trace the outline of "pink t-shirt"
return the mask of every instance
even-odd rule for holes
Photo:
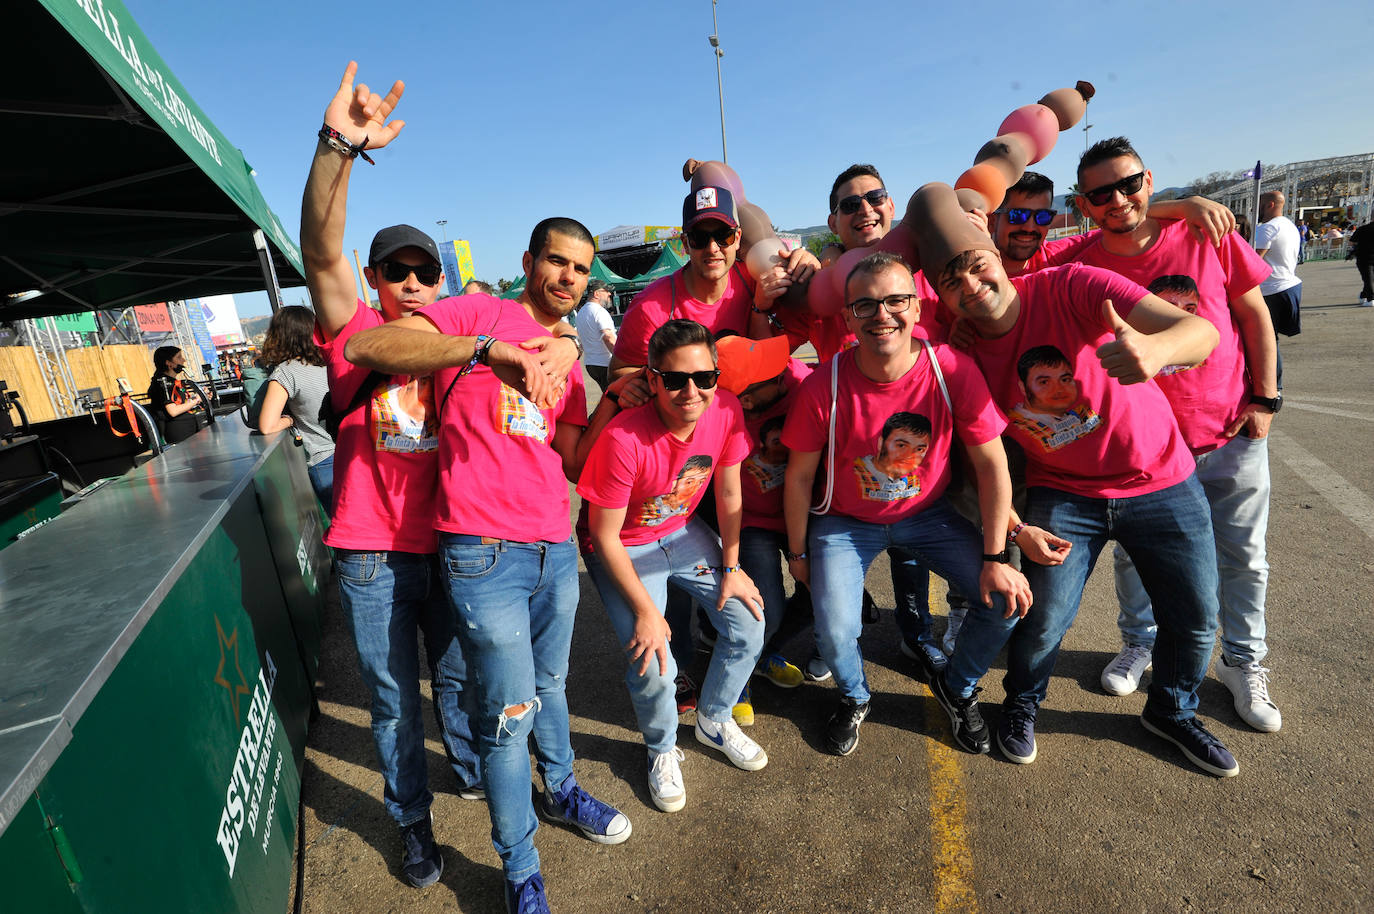
[[[752,451],[741,465],[741,488],[743,500],[743,526],[783,532],[785,528],[783,513],[783,486],[788,454],[786,446],[781,443],[782,423],[795,400],[803,380],[812,373],[811,367],[793,358],[783,376],[784,394],[778,401],[755,416],[744,412],[744,420]]]
[[[1095,354],[1097,346],[1115,339],[1102,314],[1103,301],[1110,298],[1123,320],[1147,293],[1142,287],[1109,271],[1072,263],[1010,280],[1020,295],[1020,311],[1013,329],[997,339],[977,339],[971,349],[995,399],[1008,418],[1008,432],[1023,448],[1027,458],[1027,483],[1099,498],[1126,497],[1158,491],[1181,481],[1193,472],[1194,464],[1165,395],[1153,381],[1125,386],[1107,375]],[[1034,349],[1041,358],[1067,360],[1067,365],[1044,363],[1029,368],[1029,379],[1034,386],[1037,367],[1041,381],[1037,397],[1029,398],[1018,374],[1018,361]]]
[[[1074,261],[1077,254],[1099,237],[1100,230],[1095,229],[1089,232],[1063,238],[1044,241],[1023,268],[1009,261],[1003,261],[1007,274],[1011,277],[1030,274],[1049,267],[1061,265]]]
[[[689,296],[684,276],[685,267],[652,283],[637,295],[623,319],[612,356],[628,365],[641,366],[648,365],[648,340],[658,328],[671,319],[691,319],[703,324],[713,335],[727,328],[747,337],[754,295],[754,284],[741,264],[735,263],[729,273],[726,291],[716,303],[707,304]]]
[[[435,524],[440,531],[491,537],[521,542],[565,542],[571,535],[569,494],[561,458],[551,445],[559,422],[584,427],[587,421],[585,389],[581,371],[575,368],[557,405],[544,411],[498,379],[489,367],[479,365],[461,378],[457,367],[435,372],[435,393],[440,419],[440,485]],[[458,336],[489,335],[514,346],[527,339],[550,334],[517,302],[476,294],[442,300],[417,311],[443,333]]]
[[[1219,249],[1196,240],[1185,221],[1160,220],[1161,234],[1149,250],[1135,256],[1120,256],[1107,251],[1099,241],[1080,250],[1079,262],[1108,269],[1147,287],[1169,277],[1168,287],[1155,294],[1210,321],[1219,332],[1220,342],[1204,362],[1194,367],[1167,366],[1155,379],[1172,405],[1185,439],[1194,455],[1209,452],[1230,440],[1223,433],[1248,405],[1251,389],[1243,342],[1229,302],[1259,285],[1269,272],[1269,267],[1235,231],[1225,236]],[[1186,288],[1191,281],[1195,293]]]
[[[1006,424],[972,358],[941,343],[934,347],[954,408],[951,415],[923,347],[913,368],[896,381],[878,383],[866,377],[858,368],[855,349],[838,354],[834,468],[835,478],[830,512],[873,523],[891,524],[916,513],[942,495],[950,480],[954,434],[966,445],[984,444],[1000,435]],[[782,442],[794,452],[818,452],[828,448],[832,367],[828,364],[813,372],[803,383],[794,405],[789,409]],[[822,469],[830,460],[822,455]]]
[[[342,419],[335,448],[334,475],[334,515],[324,543],[340,549],[426,553],[436,552],[437,540],[434,531],[434,506],[437,483],[438,438],[431,379],[394,376],[377,388],[365,402]],[[343,355],[346,342],[356,333],[385,323],[383,315],[359,301],[353,316],[333,340],[326,342],[316,326],[314,341],[326,355],[331,400],[336,410],[346,409],[371,371],[348,362]]]
[[[685,526],[704,495],[711,476],[717,468],[737,465],[749,455],[750,446],[739,401],[728,392],[720,389],[699,419],[688,441],[681,441],[667,431],[652,402],[620,413],[608,423],[591,449],[576,491],[585,501],[607,508],[628,508],[619,537],[627,547],[660,540]]]
[[[808,340],[817,353],[819,363],[824,363],[840,352],[856,345],[856,337],[847,327],[844,311],[819,318],[804,306],[796,309],[779,308],[778,316],[785,332],[795,340]],[[937,295],[920,270],[913,275],[921,310],[917,321],[912,328],[912,338],[925,338],[934,341],[945,341],[948,335],[948,320],[943,319]]]

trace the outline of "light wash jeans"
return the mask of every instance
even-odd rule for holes
[[[433,691],[433,706],[443,743],[460,786],[477,785],[481,780],[481,767],[468,709],[473,694],[466,687],[468,673],[434,555],[399,552],[370,552],[336,549],[341,604],[357,649],[361,675],[371,698],[372,730],[384,780],[384,804],[398,825],[409,825],[427,816],[433,799],[427,785],[427,768],[419,686],[419,632],[423,632]]]
[[[669,582],[687,592],[695,603],[709,607],[718,636],[701,689],[697,713],[717,722],[731,720],[731,711],[754,668],[763,646],[764,625],[738,600],[730,599],[719,613],[714,608],[719,597],[721,544],[700,519],[693,518],[681,529],[655,542],[626,547],[636,572],[660,613],[666,605]],[[666,753],[675,747],[678,722],[674,680],[678,668],[669,651],[665,670],[661,673],[657,659],[652,659],[644,675],[639,675],[637,662],[628,664],[625,677],[640,729],[650,752]],[[584,560],[621,645],[631,640],[634,626],[634,612],[597,554],[586,554]]]
[[[1270,479],[1267,440],[1238,436],[1225,445],[1196,458],[1197,475],[1209,502],[1216,546],[1219,578],[1220,634],[1224,655],[1235,664],[1259,663],[1267,654],[1265,614],[1268,572],[1266,538],[1270,496]],[[1152,647],[1157,630],[1150,600],[1128,555],[1118,544],[1113,551],[1119,611],[1118,623],[1124,644]]]
[[[532,803],[528,737],[533,733],[539,769],[547,788],[556,791],[573,771],[565,686],[573,626],[579,595],[576,548],[572,541],[523,543],[510,541],[483,544],[480,537],[440,533],[439,552],[447,577],[449,595],[476,694],[474,715],[492,824],[492,837],[508,881],[521,882],[539,870],[539,857],[532,840],[538,823]]]

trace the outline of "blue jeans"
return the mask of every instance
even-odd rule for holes
[[[532,840],[538,824],[532,803],[528,737],[533,733],[538,766],[546,787],[555,791],[572,772],[573,762],[565,688],[571,639],[579,594],[576,548],[571,541],[523,543],[511,541],[482,542],[482,537],[441,533],[439,549],[459,634],[473,677],[475,695],[474,712],[495,845],[508,881],[520,882],[539,870],[539,857]]]
[[[830,514],[811,518],[809,536],[812,589],[818,647],[843,695],[861,703],[870,699],[859,643],[864,579],[873,560],[885,548],[898,547],[966,593],[980,593],[982,542],[978,531],[942,499],[910,517],[889,525],[869,523],[842,515]],[[998,616],[1006,607],[1002,596],[993,596]]]
[[[408,825],[427,816],[433,798],[428,788],[423,724],[420,715],[418,632],[423,631],[434,697],[433,706],[449,760],[461,786],[473,785],[481,782],[481,768],[468,710],[472,692],[466,688],[468,672],[438,575],[435,556],[426,554],[335,550],[341,602],[358,654],[361,674],[371,696],[372,730],[384,779],[384,801],[388,812],[399,825]]]
[[[318,463],[308,467],[308,474],[313,489],[319,500],[326,510],[326,514],[332,516],[333,506],[332,488],[333,484],[333,454]]]
[[[661,613],[666,605],[669,582],[687,592],[697,604],[710,606],[717,639],[699,697],[697,713],[719,723],[731,720],[731,711],[760,656],[765,626],[739,600],[730,599],[719,613],[713,610],[719,597],[719,572],[698,573],[698,566],[720,566],[722,561],[720,542],[700,520],[694,517],[685,527],[657,541],[626,548],[638,576]],[[628,664],[625,676],[641,732],[650,751],[657,753],[669,752],[676,744],[678,717],[674,697],[677,666],[669,651],[667,668],[661,673],[657,659],[652,659],[644,675],[639,675],[637,662]],[[598,554],[583,556],[621,645],[627,643],[633,635],[635,614]]]
[[[1196,457],[1197,475],[1209,503],[1216,545],[1220,586],[1219,597],[1221,642],[1226,657],[1238,664],[1262,661],[1267,654],[1265,615],[1268,572],[1266,538],[1270,496],[1270,481],[1267,440],[1237,436],[1225,445]],[[1117,596],[1120,607],[1118,622],[1124,644],[1153,646],[1157,630],[1149,597],[1125,551],[1118,544],[1114,551]]]
[[[914,647],[920,643],[936,645],[929,602],[930,574],[928,569],[915,559],[902,555],[899,549],[889,549],[889,554],[895,601],[895,618],[902,639]]]
[[[1043,487],[1030,487],[1025,520],[1069,540],[1073,547],[1063,565],[1045,566],[1025,561],[1023,570],[1031,586],[1035,602],[1027,616],[1018,623],[975,606],[965,620],[946,672],[946,684],[953,693],[967,697],[1005,644],[1010,643],[1005,681],[1006,704],[1037,707],[1043,702],[1061,641],[1076,616],[1085,584],[1101,550],[1110,538],[1119,541],[1133,559],[1156,606],[1168,608],[1158,616],[1159,630],[1153,653],[1154,673],[1145,707],[1155,715],[1174,720],[1191,719],[1197,706],[1197,688],[1205,674],[1218,627],[1216,554],[1207,502],[1195,475],[1183,482],[1157,492],[1126,498],[1091,498]]]

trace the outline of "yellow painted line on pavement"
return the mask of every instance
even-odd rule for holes
[[[973,914],[979,910],[977,895],[973,883],[973,851],[967,821],[966,790],[956,751],[938,740],[926,740],[927,764],[930,786],[930,825],[934,882],[933,889],[935,914],[954,912]]]

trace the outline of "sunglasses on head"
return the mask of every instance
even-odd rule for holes
[[[700,390],[708,390],[716,387],[721,372],[717,369],[690,372],[678,371],[663,371],[656,369],[649,369],[659,377],[666,390],[675,392],[684,389],[689,379]]]
[[[433,286],[437,284],[442,274],[442,269],[440,265],[431,263],[427,264],[414,265],[396,261],[385,260],[380,263],[382,275],[385,281],[392,283],[402,282],[413,272],[419,282],[426,286]]]
[[[878,188],[862,194],[849,196],[839,200],[833,212],[837,211],[845,215],[850,215],[859,211],[863,201],[867,201],[871,207],[875,209],[888,199],[889,195],[885,188]]]
[[[1057,214],[1057,210],[1043,208],[1039,209],[1017,208],[1009,208],[1001,212],[1005,214],[1010,225],[1024,225],[1033,217],[1036,225],[1042,227],[1050,225]]]
[[[704,249],[713,241],[723,248],[734,242],[738,229],[722,224],[713,229],[699,226],[688,229],[686,235],[690,246],[695,249]]]
[[[1083,194],[1093,206],[1100,206],[1108,204],[1112,199],[1114,193],[1119,192],[1125,197],[1140,191],[1146,174],[1142,171],[1136,174],[1085,192]]]
[[[913,293],[889,295],[880,300],[875,298],[860,298],[850,302],[847,306],[856,319],[865,320],[873,317],[877,314],[880,304],[890,314],[902,313],[910,307],[911,300],[918,297]]]

